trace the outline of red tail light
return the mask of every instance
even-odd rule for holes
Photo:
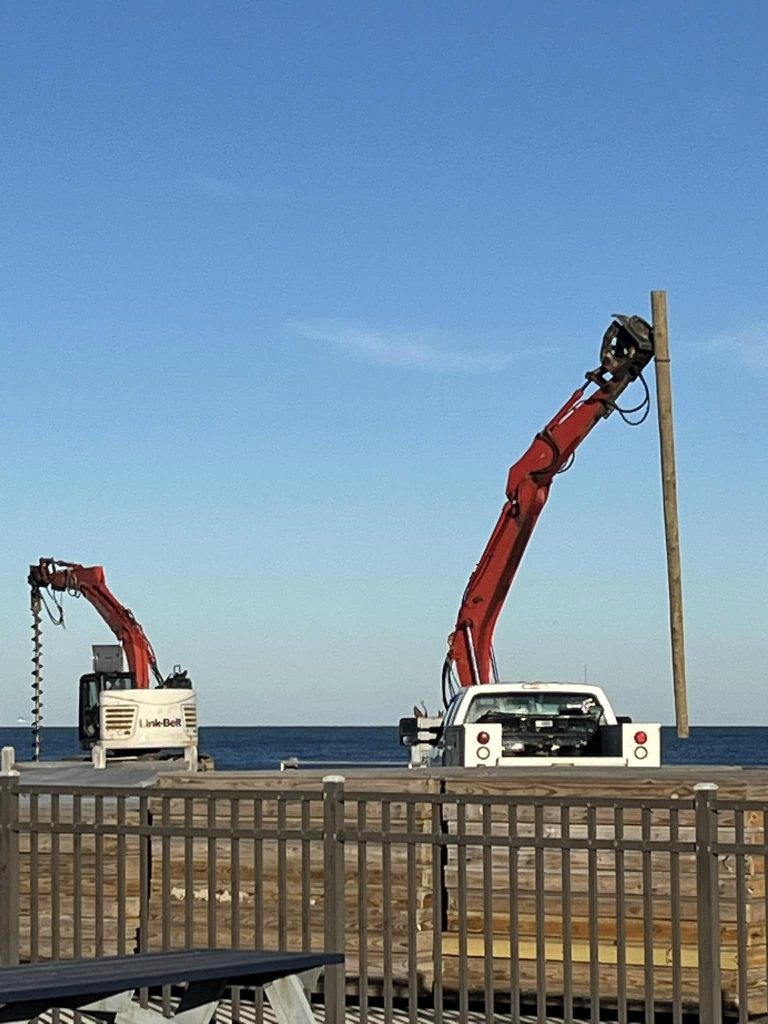
[[[490,739],[490,735],[485,731],[482,731],[477,734],[477,742],[480,744],[485,745],[489,743]]]
[[[637,731],[634,736],[634,741],[638,744],[645,744],[648,739],[646,732],[642,731]]]

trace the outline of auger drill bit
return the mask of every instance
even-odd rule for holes
[[[32,755],[33,761],[39,761],[41,752],[40,732],[43,719],[42,710],[42,649],[41,610],[42,602],[40,592],[38,588],[33,587],[31,593],[32,633],[33,654],[32,659],[33,668],[32,673],[33,678],[32,687]]]

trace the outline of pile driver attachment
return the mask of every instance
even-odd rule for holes
[[[600,354],[601,372],[610,374],[613,382],[634,381],[654,356],[653,332],[649,324],[640,317],[615,314],[613,320],[604,334]],[[586,376],[590,379],[599,371],[594,371]],[[604,380],[602,382],[607,386],[611,382]]]

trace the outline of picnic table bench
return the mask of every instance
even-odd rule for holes
[[[315,1019],[304,989],[313,987],[324,967],[343,963],[343,954],[275,952],[213,949],[192,950],[113,956],[96,959],[78,959],[0,967],[0,1024],[29,1020],[53,1008],[72,1009],[115,1024],[158,1024],[158,1012],[143,1008],[132,998],[137,989],[188,983],[173,1019],[177,1024],[208,1024],[228,986],[262,986],[280,1024],[315,1024]]]

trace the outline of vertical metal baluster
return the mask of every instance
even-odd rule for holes
[[[40,878],[39,834],[38,827],[40,822],[39,803],[39,796],[38,792],[33,792],[29,799],[29,812],[30,830],[29,835],[30,857],[30,885],[29,902],[30,924],[30,944],[29,957],[31,962],[37,962],[40,957],[40,911],[41,907]]]
[[[546,1024],[547,1010],[547,997],[546,964],[547,959],[546,940],[545,888],[546,880],[545,871],[544,822],[543,805],[537,803],[533,809],[534,878],[536,917],[536,1003],[538,1024]]]
[[[196,896],[194,886],[194,855],[195,851],[194,840],[194,798],[190,796],[183,797],[184,805],[184,924],[185,948],[190,949],[195,947],[194,913]]]
[[[254,893],[254,945],[256,949],[264,949],[264,943],[264,841],[261,836],[254,835],[253,858]],[[264,801],[263,797],[255,797],[253,803],[254,833],[260,833],[263,829],[264,810],[263,805]],[[263,1022],[264,1004],[263,987],[257,987],[254,994],[254,1005],[257,1024]]]
[[[508,807],[508,832],[510,841],[508,889],[510,934],[510,1006],[511,1024],[519,1024],[521,1005],[519,949],[519,848],[517,844],[519,835],[518,820],[518,806],[511,802]]]
[[[626,897],[625,852],[622,845],[625,839],[625,821],[624,806],[615,805],[614,810],[615,872],[616,892],[615,896],[617,956],[617,1010],[618,1024],[628,1024],[627,947],[626,925],[627,921]]]
[[[457,906],[459,933],[458,951],[459,959],[459,1024],[467,1024],[469,1004],[468,949],[467,912],[467,845],[468,839],[466,815],[466,801],[460,796],[457,809]]]
[[[72,870],[73,876],[72,897],[73,957],[80,959],[83,955],[84,940],[83,936],[85,920],[84,906],[83,865],[83,834],[80,830],[84,820],[81,793],[72,793],[72,805],[71,836],[72,842]],[[124,900],[121,901],[118,885],[117,906],[117,916],[118,926],[124,918]],[[82,1024],[82,1014],[75,1009],[72,1016],[73,1024]]]
[[[230,842],[229,846],[231,877],[231,897],[230,946],[234,949],[243,948],[241,932],[241,901],[240,822],[240,795],[234,795],[230,800]]]
[[[206,855],[207,877],[207,943],[210,948],[218,948],[217,921],[217,877],[218,873],[217,852],[217,841],[213,832],[217,825],[219,799],[209,794],[207,801],[206,829],[207,833]]]
[[[482,917],[484,960],[484,1008],[486,1024],[494,1024],[495,999],[494,994],[494,924],[493,901],[493,848],[490,844],[493,834],[492,814],[493,808],[490,803],[483,803],[482,808],[482,885],[484,913]]]
[[[263,837],[255,835],[263,830],[263,798],[256,798],[253,802],[253,814],[254,834],[253,850],[254,904],[254,949],[264,948],[264,922],[263,918],[264,898],[264,844]]]
[[[277,793],[277,816],[276,820],[278,836],[277,841],[277,874],[278,896],[278,941],[280,948],[286,949],[288,945],[287,896],[288,885],[287,868],[287,846],[286,839],[284,834],[287,828],[287,808],[285,794]]]
[[[588,872],[588,900],[590,964],[589,968],[590,986],[590,1017],[592,1024],[600,1024],[600,963],[599,930],[598,875],[596,840],[597,836],[596,807],[587,803],[587,834],[588,848],[587,852]]]
[[[418,944],[416,888],[417,884],[416,873],[416,855],[420,850],[414,837],[416,832],[416,808],[413,795],[405,793],[404,798],[406,805],[406,829],[408,836],[406,843],[407,910],[408,916],[407,932],[408,938],[408,1002],[409,1024],[417,1024],[418,1000]]]
[[[311,805],[309,800],[303,797],[300,804],[301,820],[301,908],[302,950],[310,951],[312,947],[311,888],[311,840],[307,838],[311,828]]]
[[[749,1017],[748,963],[749,954],[746,918],[747,908],[746,876],[747,866],[747,857],[745,853],[736,853],[734,859],[736,870],[736,913],[737,935],[737,983],[739,1024],[747,1024]],[[735,844],[744,847],[745,835],[744,809],[733,810],[735,829]]]
[[[393,977],[393,931],[392,908],[392,853],[391,830],[391,804],[389,799],[382,798],[381,809],[382,845],[383,925],[383,980],[384,1018],[385,1024],[393,1024],[393,998],[394,994]]]
[[[96,794],[94,804],[94,829],[95,833],[94,848],[95,882],[94,906],[95,928],[95,955],[99,957],[104,955],[104,919],[105,915],[104,898],[104,838],[103,834],[104,822],[104,798],[102,794]]]
[[[443,1024],[443,1004],[444,1000],[443,981],[443,960],[442,937],[446,922],[445,902],[446,898],[444,869],[447,862],[447,852],[443,842],[445,816],[442,798],[431,806],[432,875],[432,921],[433,943],[433,990],[434,1024]]]
[[[671,897],[671,923],[672,960],[673,1024],[682,1024],[683,1011],[682,1000],[682,970],[681,957],[682,949],[681,904],[680,853],[672,849],[670,853]],[[670,810],[670,826],[669,833],[670,843],[676,845],[680,842],[679,808],[673,806]]]
[[[641,815],[643,901],[644,970],[644,1005],[646,1021],[651,1023],[655,1019],[654,954],[653,915],[653,883],[651,841],[651,812],[649,807],[642,807]]]
[[[53,793],[50,798],[51,816],[51,955],[53,960],[61,959],[61,907],[60,903],[64,888],[61,883],[60,846],[61,812],[60,797],[58,793]],[[100,873],[100,883],[104,875]],[[100,954],[104,951],[98,950]]]
[[[173,818],[172,810],[175,805],[171,798],[164,794],[160,793],[161,809],[160,815],[161,827],[161,838],[160,843],[161,849],[160,864],[162,889],[161,894],[161,949],[166,950],[173,949],[172,934],[172,917],[171,884],[172,873],[171,858],[171,848],[172,840],[167,830],[170,828]]]
[[[573,955],[572,932],[572,870],[571,847],[571,818],[572,804],[564,802],[561,806],[560,819],[561,839],[563,843],[561,855],[561,909],[563,960],[563,1015],[566,1022],[573,1019]]]
[[[158,797],[161,803],[160,815],[161,829],[160,845],[161,849],[161,887],[160,896],[161,918],[161,946],[163,950],[169,950],[173,947],[172,936],[172,920],[173,908],[171,892],[172,871],[171,866],[171,836],[167,833],[173,819],[172,810],[178,803],[162,791],[158,791]],[[162,991],[162,1014],[167,1018],[172,1015],[171,985],[164,985]],[[156,888],[153,884],[154,895],[157,899]]]
[[[151,884],[151,843],[152,839],[150,831],[151,819],[148,797],[145,793],[139,797],[139,820],[141,837],[139,875],[140,880],[139,925],[139,953],[145,953],[148,949]],[[149,994],[147,988],[141,988],[140,993],[140,1005],[145,1009],[149,1004]]]
[[[81,835],[76,829],[77,825],[82,822],[82,798],[80,794],[74,794],[72,798],[72,859],[73,881],[72,904],[73,934],[73,956],[79,959],[83,955],[82,932],[83,903],[82,898],[82,842]],[[119,920],[122,915],[122,904],[118,893],[117,909]]]
[[[357,844],[358,904],[357,910],[358,924],[359,1002],[361,1024],[368,1024],[369,978],[368,951],[369,945],[368,894],[368,844],[364,839],[358,839]],[[368,805],[366,799],[357,799],[357,822],[358,834],[362,835],[367,829],[367,815]]]
[[[229,810],[229,829],[230,833],[229,848],[230,880],[230,936],[229,941],[231,949],[241,949],[243,945],[241,940],[240,915],[241,906],[240,863],[240,795],[234,792],[229,798],[228,804]],[[241,986],[233,986],[232,991],[232,1021],[239,1021],[241,1017]]]
[[[62,889],[60,875],[60,835],[59,831],[61,826],[60,805],[60,796],[54,792],[50,797],[50,837],[51,849],[50,856],[51,920],[51,935],[50,954],[52,959],[56,960],[61,958],[61,937],[60,932],[61,924],[60,901]],[[60,1024],[60,1013],[59,1008],[54,1008],[51,1012],[51,1024]]]
[[[128,925],[126,868],[127,860],[127,837],[126,833],[127,825],[126,806],[127,798],[125,792],[116,796],[116,821],[117,879],[117,904],[118,908],[117,923],[117,955],[122,955],[126,954]]]

